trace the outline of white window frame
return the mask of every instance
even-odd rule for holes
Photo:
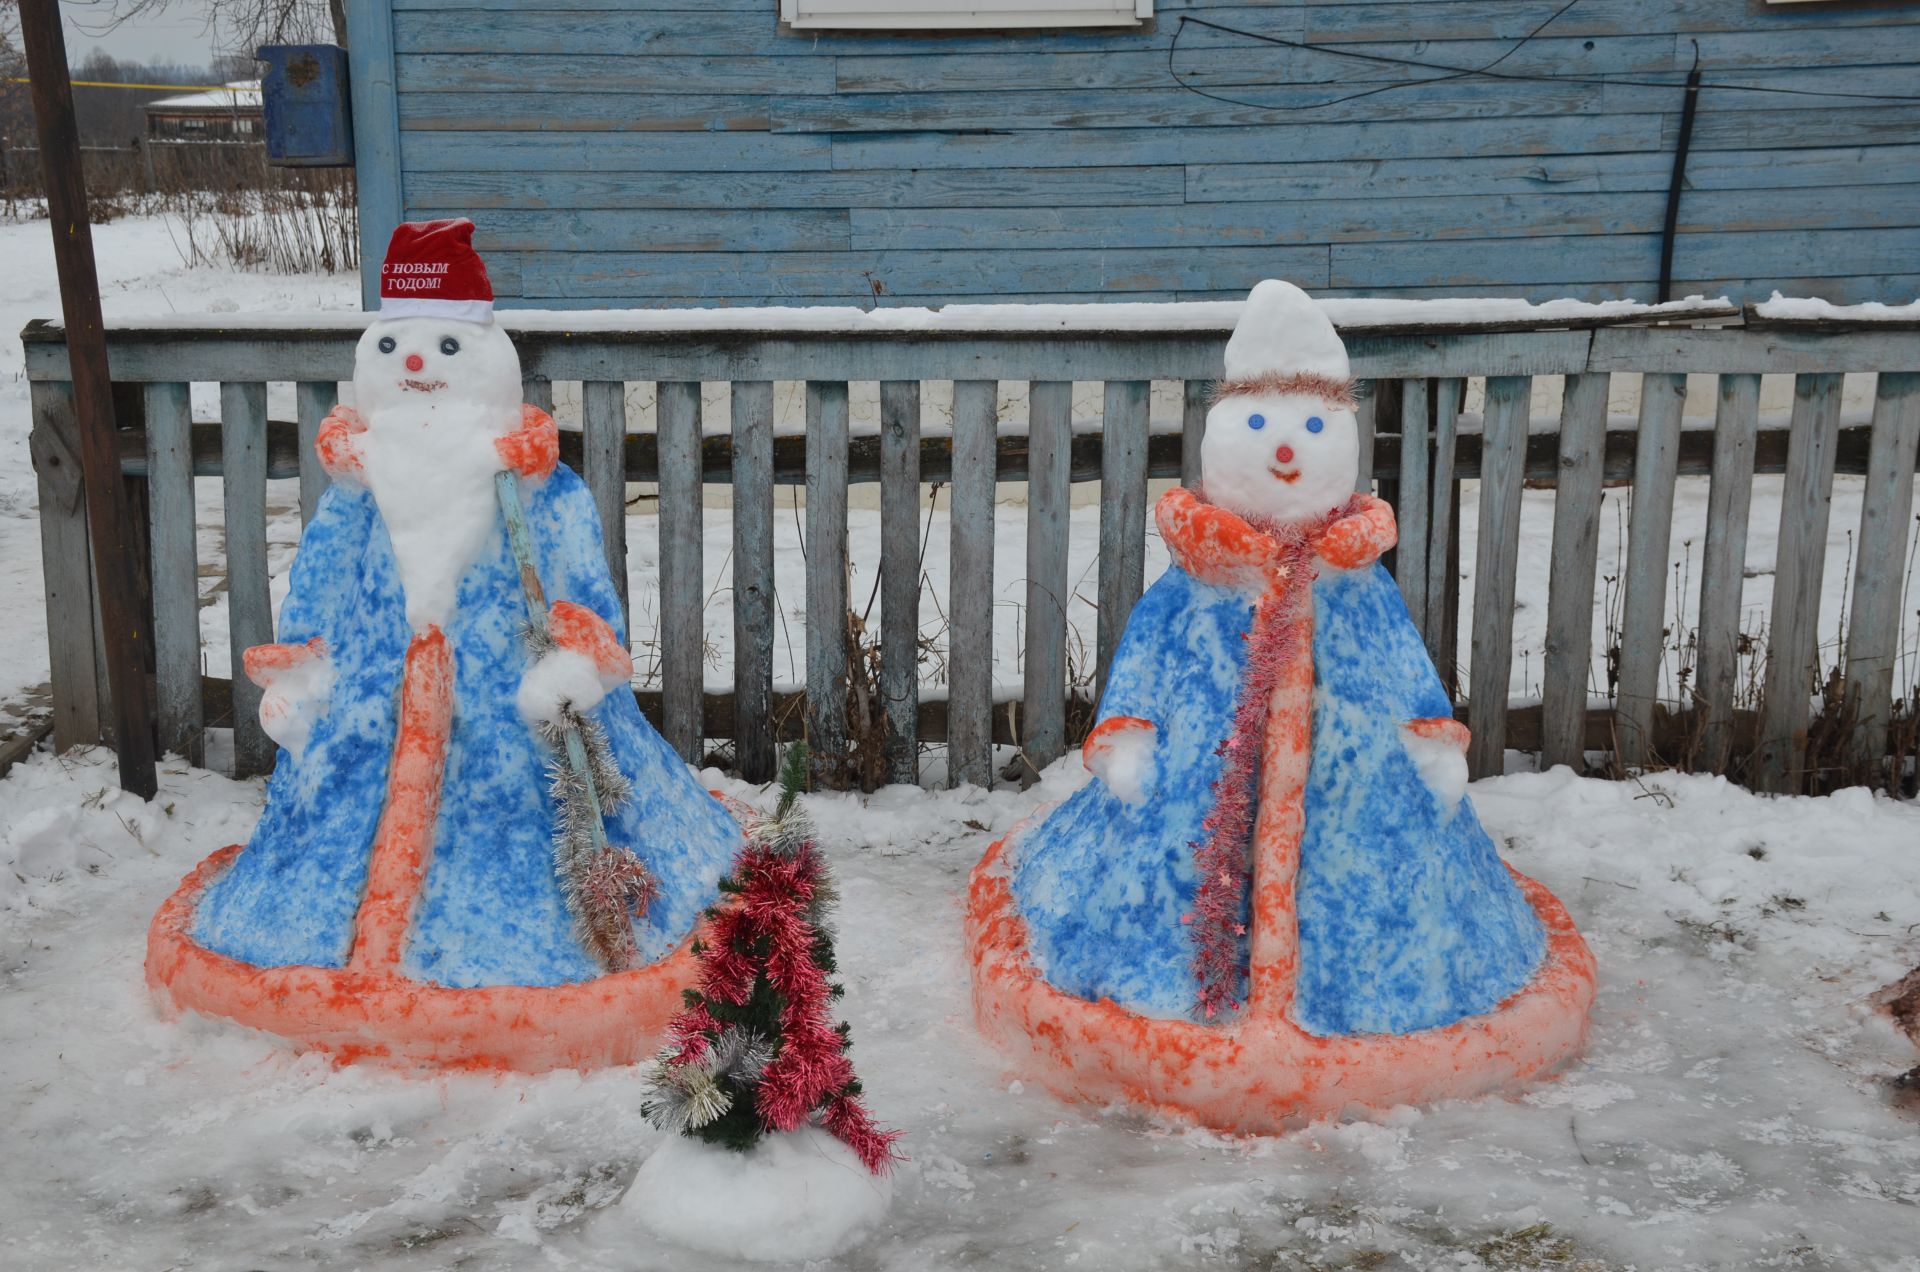
[[[883,30],[916,31],[985,29],[1140,26],[1153,16],[1153,0],[780,0],[781,23],[794,30]]]

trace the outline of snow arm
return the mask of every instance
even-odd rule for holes
[[[552,474],[558,462],[559,452],[556,424],[548,413],[532,405],[523,405],[521,424],[516,431],[496,439],[494,445],[503,466],[524,476],[542,479]]]
[[[334,482],[356,489],[365,488],[364,458],[360,443],[360,435],[365,433],[367,426],[357,411],[350,406],[336,405],[322,422],[316,440],[316,451],[323,469]]]
[[[1470,734],[1466,726],[1450,717],[1413,719],[1401,728],[1402,738],[1416,770],[1443,810],[1451,810],[1465,797],[1469,776],[1466,755]]]
[[[242,657],[246,677],[264,691],[259,706],[260,722],[265,733],[297,759],[301,756],[315,724],[329,707],[335,678],[334,665],[325,641],[317,636],[301,643],[276,643],[250,647]]]
[[[1158,762],[1155,754],[1159,733],[1153,722],[1133,716],[1109,717],[1090,733],[1083,747],[1083,763],[1118,798],[1128,804],[1141,804],[1151,797],[1158,785]]]
[[[1370,566],[1397,542],[1397,527],[1391,506],[1375,496],[1364,494],[1355,497],[1346,512],[1313,540],[1315,553],[1328,567],[1341,570],[1353,570]]]
[[[609,692],[630,682],[632,672],[631,656],[617,639],[610,625],[595,612],[574,602],[560,601],[551,607],[547,626],[555,647],[540,657],[524,674],[515,702],[522,718],[531,724],[558,721],[563,707],[581,714],[593,710]]]

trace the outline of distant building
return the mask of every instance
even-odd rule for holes
[[[220,88],[163,98],[146,104],[147,138],[155,140],[256,140],[262,133],[262,96],[260,80],[233,80]]]

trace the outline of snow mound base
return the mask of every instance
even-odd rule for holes
[[[891,1199],[891,1179],[869,1173],[849,1147],[817,1127],[804,1127],[792,1132],[766,1135],[754,1148],[742,1154],[683,1135],[672,1136],[644,1162],[619,1209],[651,1233],[702,1253],[759,1263],[825,1259],[841,1251],[884,1216]]]

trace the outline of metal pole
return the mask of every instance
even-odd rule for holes
[[[1694,41],[1694,62],[1686,81],[1679,135],[1677,141],[1663,221],[1657,301],[1663,304],[1671,299],[1673,262],[1678,212],[1683,189],[1701,82],[1699,49]]]
[[[147,634],[137,599],[136,565],[116,442],[111,381],[65,45],[57,0],[20,0],[21,31],[31,82],[79,431],[93,565],[101,615],[122,788],[149,799],[156,793],[154,742],[145,675]]]

